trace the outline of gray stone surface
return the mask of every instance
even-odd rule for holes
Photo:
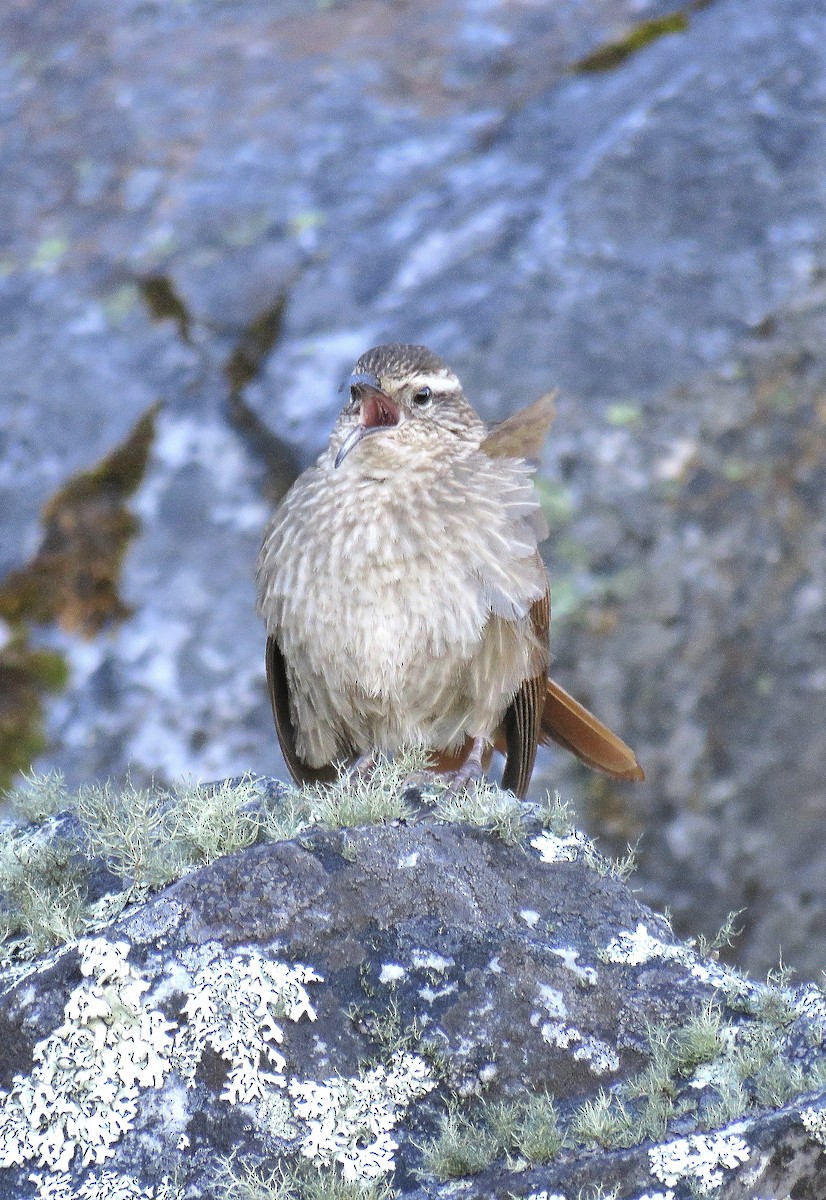
[[[609,73],[573,75],[568,68],[596,47],[673,4],[576,0],[550,6],[430,0],[414,7],[362,0],[333,4],[192,1],[182,4],[20,1],[0,14],[0,157],[0,577],[37,548],[39,506],[70,476],[115,446],[156,398],[165,403],[149,474],[134,503],[144,525],[125,562],[123,591],[134,618],[89,644],[46,630],[41,637],[69,654],[73,682],[48,711],[51,746],[40,766],[59,765],[74,782],[110,775],[203,776],[279,768],[263,684],[260,630],[253,612],[252,567],[266,510],[264,465],[229,417],[226,363],[250,322],[287,296],[281,336],[244,392],[245,401],[304,463],[325,440],[342,374],[369,342],[423,339],[451,360],[485,415],[497,416],[557,384],[563,395],[544,466],[568,512],[547,552],[557,590],[554,644],[561,679],[638,747],[650,781],[638,790],[597,787],[556,755],[543,778],[578,798],[583,818],[613,846],[639,837],[647,898],[673,907],[680,929],[715,928],[730,909],[747,908],[740,960],[761,969],[782,955],[810,976],[823,966],[826,926],[824,671],[823,278],[826,237],[826,13],[806,0],[719,0],[691,14],[687,32],[659,39]],[[161,274],[185,304],[187,322],[152,319],[137,284]]]
[[[498,1157],[483,1173],[443,1183],[423,1168],[422,1149],[450,1104],[483,1129],[483,1102],[512,1101],[549,1090],[566,1121],[581,1104],[646,1067],[653,1026],[677,1031],[710,1000],[720,1007],[732,1046],[770,1018],[776,1063],[810,1068],[823,1061],[826,1000],[819,989],[766,989],[693,952],[621,882],[587,867],[582,837],[554,838],[535,825],[524,842],[508,846],[482,829],[426,822],[306,833],[297,840],[255,845],[189,874],[78,942],[35,963],[0,993],[0,1196],[6,1200],[122,1194],[141,1200],[227,1195],[217,1185],[221,1157],[232,1153],[235,1173],[308,1159],[324,1170],[350,1163],[356,1179],[392,1169],[400,1198],[484,1197],[575,1196],[586,1185],[616,1188],[622,1200],[657,1194],[688,1200],[694,1186],[728,1200],[785,1195],[817,1200],[826,1167],[826,1094],[798,1096],[776,1111],[752,1107],[721,1132],[695,1122],[720,1083],[711,1059],[679,1081],[682,1104],[666,1135],[624,1150],[570,1145],[545,1167]],[[36,1112],[14,1151],[18,1112]],[[398,1080],[417,1074],[419,1083],[405,1095]]]

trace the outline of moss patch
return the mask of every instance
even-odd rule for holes
[[[0,650],[0,790],[7,788],[16,774],[27,770],[36,756],[44,747],[43,724],[45,695],[60,691],[68,680],[68,667],[60,654],[30,647],[26,629],[19,626]]]
[[[66,686],[69,671],[63,656],[31,646],[31,626],[57,624],[66,631],[91,638],[110,622],[123,620],[130,612],[117,593],[124,554],[139,525],[125,503],[143,480],[155,431],[156,405],[138,421],[124,442],[92,469],[75,474],[45,505],[42,516],[43,534],[38,551],[27,565],[10,573],[0,585],[0,657],[0,789],[6,788],[17,773],[26,770],[43,747],[43,708],[45,696]]]
[[[575,63],[571,70],[577,73],[588,73],[612,70],[619,66],[628,58],[659,38],[671,34],[686,31],[690,25],[686,11],[679,11],[665,16],[644,21],[637,25],[621,38],[605,43]]]
[[[165,275],[150,275],[138,280],[138,290],[152,318],[157,321],[170,320],[175,322],[180,336],[184,342],[190,343],[191,319],[187,307],[177,292],[171,280]]]
[[[28,565],[10,573],[0,589],[0,616],[16,628],[23,622],[47,624],[57,622],[65,630],[92,637],[111,621],[123,619],[130,612],[118,596],[118,583],[124,554],[139,525],[125,503],[143,479],[155,431],[156,405],[135,424],[125,441],[95,467],[74,476],[46,503],[42,519],[44,531],[40,547]]]

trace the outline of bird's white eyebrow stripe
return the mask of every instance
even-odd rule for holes
[[[415,384],[417,388],[430,387],[432,391],[439,393],[450,392],[457,392],[461,390],[461,384],[455,376],[446,376],[439,373],[415,373],[406,380],[405,384]]]

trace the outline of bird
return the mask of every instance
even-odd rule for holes
[[[495,748],[505,755],[501,786],[522,798],[527,792],[539,743],[558,742],[588,766],[621,780],[641,780],[644,774],[632,750],[549,676],[550,588],[538,545],[549,533],[532,475],[555,410],[550,394],[495,425],[484,422],[467,399],[457,375],[433,352],[421,345],[382,344],[362,354],[347,382],[347,399],[321,455],[299,477],[281,501],[266,528],[256,568],[257,605],[266,627],[266,673],[275,726],[286,766],[298,784],[333,783],[342,768],[369,773],[381,756],[391,757],[413,746],[426,750],[433,771],[445,773],[459,789],[488,772]]]

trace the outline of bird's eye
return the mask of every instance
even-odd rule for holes
[[[415,393],[413,397],[413,402],[419,407],[428,407],[432,401],[432,394],[430,386],[424,386]]]

